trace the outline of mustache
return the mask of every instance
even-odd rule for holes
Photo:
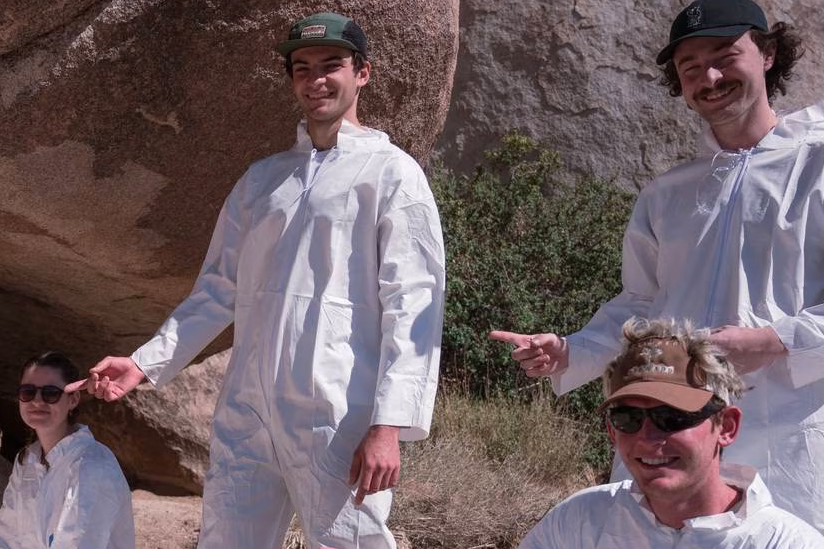
[[[721,93],[724,93],[736,86],[735,82],[729,82],[725,81],[719,83],[715,86],[702,88],[693,94],[694,99],[702,99],[709,95]]]

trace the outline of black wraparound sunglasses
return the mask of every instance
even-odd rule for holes
[[[694,427],[723,409],[725,405],[721,402],[713,400],[696,412],[688,412],[665,405],[649,408],[645,408],[630,406],[617,406],[609,408],[606,413],[607,420],[616,429],[622,432],[630,434],[637,433],[642,427],[644,418],[648,418],[661,431],[671,433]]]
[[[18,400],[21,402],[30,402],[35,398],[38,391],[39,391],[43,401],[49,404],[54,404],[58,402],[64,392],[62,388],[52,385],[47,385],[40,387],[30,384],[23,384],[18,387],[17,394]]]

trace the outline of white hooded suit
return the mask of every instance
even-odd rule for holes
[[[39,442],[35,442],[26,448],[22,461],[15,459],[12,473],[5,491],[0,516],[0,546],[14,549],[135,549],[135,532],[130,489],[115,457],[107,447],[97,442],[86,425],[78,425],[73,433],[65,437],[50,450],[46,457],[48,467],[41,462],[42,449]]]
[[[556,506],[526,535],[517,549],[702,549],[719,548],[764,549],[818,549],[824,546],[824,537],[805,522],[774,505],[769,492],[753,468],[722,464],[721,474],[726,483],[739,489],[743,495],[742,502],[733,510],[715,515],[697,517],[686,521],[681,529],[672,528],[659,522],[636,484],[630,480],[591,487],[578,492]]]
[[[380,132],[343,123],[335,148],[321,154],[315,150],[302,122],[294,148],[252,164],[224,203],[204,264],[192,291],[149,342],[131,356],[153,383],[161,387],[227,326],[234,321],[234,347],[213,421],[210,468],[205,485],[203,525],[199,548],[279,547],[292,514],[296,511],[312,548],[325,544],[338,549],[395,547],[385,522],[392,500],[389,490],[368,496],[359,508],[353,507],[353,489],[346,484],[354,451],[371,424],[400,425],[402,441],[427,437],[436,392],[443,307],[445,262],[440,223],[433,197],[419,165]]]
[[[781,117],[778,125],[751,150],[722,151],[708,129],[706,136],[708,149],[703,156],[675,168],[655,180],[640,193],[625,235],[623,251],[623,292],[602,307],[581,331],[569,336],[570,366],[564,374],[553,376],[553,386],[561,394],[601,375],[607,363],[620,351],[621,324],[631,316],[689,318],[699,326],[716,327],[727,325],[773,328],[789,352],[787,356],[744,377],[747,385],[754,388],[742,398],[743,424],[737,442],[725,451],[725,460],[755,466],[778,504],[824,532],[824,105],[818,105]]]

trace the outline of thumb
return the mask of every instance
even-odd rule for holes
[[[533,336],[529,345],[533,348],[544,348],[551,352],[557,352],[563,349],[565,343],[564,339],[553,333],[546,333]]]

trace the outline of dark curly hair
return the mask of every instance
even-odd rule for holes
[[[762,53],[766,52],[771,44],[775,44],[775,58],[772,66],[765,74],[767,96],[771,104],[777,91],[786,96],[786,81],[791,78],[794,65],[802,56],[804,52],[801,39],[794,27],[783,22],[776,22],[769,32],[755,29],[749,31],[752,39]],[[662,76],[659,83],[664,86],[669,88],[669,96],[676,97],[682,95],[682,88],[673,59],[671,57],[662,68]]]

